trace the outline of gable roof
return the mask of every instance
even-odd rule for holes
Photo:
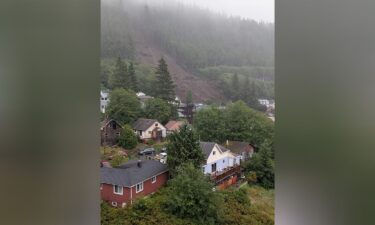
[[[248,143],[247,142],[235,141],[228,141],[226,147],[232,151],[232,152],[236,153],[249,152],[253,151],[254,148]]]
[[[214,142],[200,142],[200,146],[202,150],[204,155],[205,155],[205,159],[208,159],[209,155],[210,157],[211,152],[213,149],[215,145],[217,145],[220,151],[221,150],[222,152],[226,152],[230,150]]]
[[[180,130],[178,129],[185,123],[182,121],[176,121],[172,120],[168,122],[165,126],[166,129],[172,131]]]
[[[138,160],[131,160],[126,163],[118,167],[114,168],[110,168],[104,167],[100,168],[101,177],[100,177],[101,183],[117,185],[125,187],[130,187],[159,174],[169,171],[166,165],[159,162],[155,160],[141,160],[141,167],[138,167]]]
[[[122,127],[121,124],[120,124],[116,121],[113,119],[109,119],[108,118],[104,119],[101,123],[101,129],[102,129],[108,125],[109,123],[113,121],[114,122],[119,126]]]
[[[150,119],[140,118],[133,124],[133,128],[136,130],[140,130],[144,131],[146,130],[155,123],[159,121],[155,120],[156,119]]]

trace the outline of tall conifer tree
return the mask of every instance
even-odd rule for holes
[[[118,57],[117,59],[113,73],[111,74],[110,81],[110,86],[112,89],[119,88],[127,88],[129,87],[129,83],[127,67],[126,63],[120,58],[122,57]]]
[[[155,90],[155,93],[156,97],[160,98],[167,101],[173,101],[175,98],[175,94],[174,90],[175,86],[168,70],[168,66],[163,57],[159,60],[159,64],[156,72],[157,78],[157,90]]]
[[[130,87],[133,91],[137,92],[138,90],[138,85],[136,76],[134,66],[132,62],[130,62],[128,69],[129,79],[130,83]]]

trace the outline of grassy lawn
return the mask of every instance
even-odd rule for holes
[[[251,202],[251,217],[261,224],[274,224],[275,209],[274,202],[274,191],[273,189],[269,190],[267,190],[259,186],[247,186],[241,187],[246,189]]]

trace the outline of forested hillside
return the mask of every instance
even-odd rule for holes
[[[191,88],[195,96],[209,95],[212,100],[235,100],[242,94],[238,93],[233,96],[227,90],[232,88],[230,81],[234,78],[234,74],[237,73],[242,84],[249,78],[248,88],[257,89],[250,93],[258,95],[253,97],[273,97],[274,63],[274,25],[218,14],[196,7],[174,3],[154,5],[148,5],[139,1],[124,0],[120,1],[103,0],[101,9],[102,13],[101,26],[102,58],[108,60],[120,56],[137,64],[155,64],[155,58],[160,58],[160,54],[165,55],[169,64],[171,60],[171,71],[177,86],[177,94],[185,93]],[[192,87],[209,80],[208,86],[196,88]],[[203,89],[220,93],[199,93]]]

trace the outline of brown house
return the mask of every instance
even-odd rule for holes
[[[121,130],[122,129],[121,125],[114,120],[112,119],[105,119],[101,124],[101,145],[104,146],[112,146],[117,144],[119,136],[120,136]]]

